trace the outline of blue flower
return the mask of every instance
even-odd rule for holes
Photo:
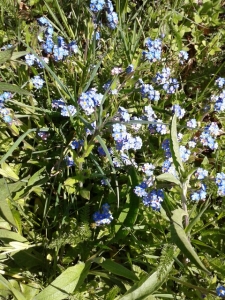
[[[144,205],[149,207],[150,206],[153,210],[160,211],[161,203],[162,201],[163,203],[164,195],[163,190],[152,190],[151,192],[146,195],[148,196],[143,197],[143,203]]]
[[[77,149],[83,146],[84,145],[84,141],[82,140],[76,141],[78,140],[73,140],[70,145],[71,145],[72,150],[73,149]]]
[[[36,76],[34,76],[31,80],[31,81],[35,87],[36,89],[40,89],[44,86],[42,85],[46,82],[38,75]]]
[[[105,4],[105,1],[103,0],[91,0],[90,5],[91,12],[92,11],[96,13],[100,11],[104,8]]]
[[[205,201],[207,193],[206,192],[206,185],[202,184],[201,185],[201,189],[197,191],[192,194],[191,195],[191,199],[195,201],[197,201],[201,200]]]
[[[197,126],[197,124],[196,119],[192,119],[188,121],[187,122],[187,127],[192,128],[196,128]]]
[[[180,63],[183,64],[184,64],[184,61],[188,60],[189,55],[188,54],[186,51],[183,50],[179,52]]]
[[[176,113],[178,119],[182,119],[184,117],[185,113],[185,109],[181,108],[180,105],[176,104],[174,104],[171,109],[173,113]]]
[[[70,105],[62,107],[61,111],[61,115],[63,116],[67,116],[68,117],[73,116],[75,115],[77,111],[75,107],[73,105]]]
[[[225,196],[225,175],[222,171],[221,173],[217,173],[216,178],[216,183],[218,187],[217,195],[218,194],[220,196]]]
[[[106,13],[106,17],[108,22],[108,27],[111,29],[115,29],[117,27],[118,21],[118,16],[116,12],[111,12],[113,13]]]
[[[225,78],[219,77],[215,82],[219,88],[220,88],[224,87],[225,83]]]
[[[174,79],[170,78],[167,82],[163,84],[163,89],[169,94],[174,94],[179,87],[179,83],[178,83],[177,79]]]
[[[134,71],[134,67],[131,63],[126,69],[127,70],[125,70],[127,74],[128,74]]]
[[[101,210],[103,212],[98,211],[93,214],[93,219],[97,226],[103,225],[110,224],[113,219],[112,213],[110,212],[110,208],[109,204],[105,203],[104,205],[103,203]]]
[[[86,115],[88,115],[92,114],[95,110],[96,106],[100,106],[101,102],[103,98],[103,95],[100,93],[96,93],[96,89],[94,88],[91,89],[84,93],[82,93],[78,100],[79,105],[81,106],[84,111]]]
[[[195,174],[196,178],[200,180],[201,180],[208,176],[208,171],[202,168],[198,168]]]
[[[148,52],[146,51],[144,51],[142,52],[145,58],[150,61],[153,62],[154,62],[161,59],[161,55],[162,49],[161,50],[162,44],[160,39],[152,40],[149,38],[147,38],[145,42],[146,47],[148,48]]]
[[[70,167],[75,165],[75,163],[72,157],[66,156],[64,159],[66,163],[67,166]]]
[[[216,288],[216,292],[218,296],[224,298],[225,296],[225,287],[224,286],[220,286]]]
[[[189,149],[188,149],[184,146],[181,145],[180,148],[180,153],[181,159],[184,163],[185,162],[189,159],[191,153]]]
[[[27,64],[27,65],[31,66],[35,63],[36,57],[32,54],[27,54],[25,57],[25,61]]]

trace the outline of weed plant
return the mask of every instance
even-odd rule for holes
[[[224,161],[225,93],[224,54],[225,30],[224,26],[225,4],[223,0],[160,0],[156,1],[98,0],[85,1],[39,0],[2,0],[0,11],[0,127],[0,176],[0,299],[30,300],[91,299],[96,300],[173,299],[188,300],[225,298],[225,256],[224,252],[225,220],[225,172]]]

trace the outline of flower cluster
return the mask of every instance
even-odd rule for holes
[[[225,175],[222,171],[221,173],[217,173],[216,178],[216,183],[218,187],[217,195],[218,194],[220,196],[225,196]]]
[[[219,88],[223,88],[225,84],[225,78],[219,77],[215,82],[215,83]]]
[[[44,52],[45,55],[51,54],[55,62],[56,61],[60,61],[62,60],[70,54],[73,53],[78,53],[78,47],[75,41],[73,41],[68,44],[66,44],[63,37],[59,36],[57,38],[57,43],[54,43],[53,38],[54,29],[52,25],[45,17],[40,17],[42,18],[37,19],[39,25],[45,28],[45,40],[39,37],[39,40],[42,44],[42,48]],[[31,53],[29,55],[25,57],[27,65],[33,65],[35,61],[41,68],[43,64],[33,57]],[[47,58],[42,58],[45,62],[49,62],[45,59]]]
[[[215,140],[214,137],[219,134],[219,129],[216,123],[212,122],[211,125],[206,126],[200,136],[200,141],[204,146],[208,146],[211,150],[214,150],[218,148],[218,144]]]
[[[38,75],[36,76],[34,76],[31,80],[32,83],[36,89],[40,89],[44,86],[42,85],[46,82]]]
[[[70,144],[72,149],[75,149],[73,150],[78,149],[84,145],[84,140],[80,140],[76,141],[78,140],[73,140]]]
[[[165,157],[167,158],[171,158],[172,156],[170,148],[170,143],[169,139],[165,139],[162,143],[162,148],[164,151]]]
[[[12,119],[10,111],[8,108],[5,108],[5,101],[6,101],[11,98],[12,98],[12,94],[9,92],[4,92],[4,93],[0,95],[0,114],[3,119],[5,123],[7,123],[11,124],[13,120]]]
[[[167,133],[168,130],[166,125],[165,125],[161,119],[156,119],[158,120],[154,120],[154,122],[148,126],[148,128],[151,134],[159,133],[163,135]]]
[[[27,54],[25,57],[25,61],[28,66],[31,66],[35,64],[36,63],[38,67],[43,68],[43,63],[39,60],[41,59],[39,59],[32,54]],[[48,57],[41,57],[41,58],[47,65],[49,62],[49,61]]]
[[[221,112],[225,111],[225,90],[221,90],[223,91],[218,95],[212,95],[211,97],[211,101],[215,102],[214,109],[216,111]]]
[[[86,115],[88,115],[92,114],[97,106],[100,106],[103,96],[101,93],[97,93],[96,90],[97,92],[96,88],[92,88],[86,92],[82,93],[78,100],[78,102],[81,107],[84,111]]]
[[[91,0],[90,5],[91,12],[92,10],[95,14],[96,13],[100,11],[103,10],[103,9],[105,5],[105,0]]]
[[[127,110],[128,109],[124,109],[126,108],[120,106],[118,110],[119,115],[120,117],[120,121],[127,122],[131,121],[130,120],[130,116]]]
[[[65,156],[64,160],[66,164],[67,167],[70,167],[75,166],[75,163],[72,157],[68,156]]]
[[[170,77],[171,72],[170,68],[166,67],[168,68],[163,68],[161,73],[158,72],[154,78],[153,77],[153,82],[158,83],[156,84],[162,85],[166,83]]]
[[[179,87],[179,83],[178,83],[177,79],[171,78],[167,81],[169,82],[164,83],[163,88],[167,93],[168,94],[174,94]]]
[[[182,161],[185,162],[189,159],[191,153],[190,150],[185,147],[186,146],[181,145],[180,148],[180,156]]]
[[[205,201],[207,193],[206,192],[206,186],[205,184],[201,184],[201,189],[197,191],[192,194],[191,195],[191,199],[195,201],[197,201],[201,200]]]
[[[75,115],[77,111],[75,107],[72,105],[66,105],[66,103],[61,99],[57,100],[53,100],[52,103],[52,107],[57,109],[60,108],[61,110],[61,115],[64,116],[68,117],[73,116]]]
[[[98,211],[93,214],[93,219],[97,226],[108,224],[110,224],[113,219],[112,215],[109,209],[110,207],[110,205],[106,203],[102,205],[101,210],[103,212]]]
[[[111,29],[115,29],[118,23],[118,16],[116,12],[114,12],[113,4],[112,4],[111,0],[91,0],[90,4],[90,8],[92,12],[97,13],[103,10],[104,9],[106,10],[107,26]]]
[[[134,131],[138,132],[136,131],[139,131],[142,125],[141,123],[132,123],[131,127]],[[141,121],[143,119],[133,116],[135,117],[131,117],[131,120],[137,121]]]
[[[196,128],[197,127],[197,123],[196,119],[192,119],[188,121],[187,122],[187,127],[192,128]]]
[[[162,41],[160,39],[152,40],[149,38],[147,38],[145,42],[145,45],[148,49],[148,51],[144,51],[142,52],[145,58],[151,62],[154,62],[161,59],[162,45]]]
[[[154,111],[150,105],[149,106],[145,106],[144,109],[144,113],[147,118],[148,121],[154,121],[157,117]],[[145,117],[144,119],[146,119]]]
[[[171,109],[173,113],[177,113],[176,114],[178,118],[178,119],[182,119],[184,117],[185,113],[185,109],[181,108],[180,105],[176,104],[174,104]]]
[[[154,82],[159,85],[162,85],[162,87],[167,93],[168,94],[174,94],[179,87],[179,83],[178,83],[177,79],[173,78],[170,77],[171,73],[171,72],[170,68],[163,68],[161,73],[157,73],[155,77],[153,78],[153,82]]]
[[[185,61],[187,61],[189,56],[187,52],[183,50],[179,52],[180,65],[181,63],[183,65]]]
[[[144,205],[149,207],[150,206],[153,210],[160,211],[161,203],[162,201],[163,203],[164,195],[163,190],[159,189],[161,190],[153,190],[145,196],[143,198],[143,203]]]
[[[40,130],[37,134],[43,141],[47,141],[48,137],[49,139],[50,134],[46,131],[42,131]]]
[[[144,84],[144,82],[141,86],[141,89],[140,89],[142,97],[144,98],[148,98],[149,100],[158,101],[160,99],[160,95],[159,91],[154,90],[153,86],[149,84]]]
[[[195,174],[195,177],[200,180],[201,180],[208,176],[208,171],[202,168],[198,168]]]

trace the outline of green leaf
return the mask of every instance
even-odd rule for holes
[[[6,199],[7,198],[2,197],[1,199],[0,197],[0,213],[1,217],[12,225],[17,228],[17,225],[13,216],[12,212],[8,203]]]
[[[181,184],[180,182],[173,174],[169,173],[166,173],[162,174],[156,177],[156,180],[161,181],[166,181],[174,183],[180,186]]]
[[[166,266],[164,271],[161,277],[159,279],[158,273],[157,271],[152,274],[145,277],[137,283],[135,283],[133,287],[123,296],[118,300],[134,300],[139,299],[137,300],[142,300],[146,299],[146,297],[151,295],[156,291],[157,291],[167,278],[168,275],[172,269],[174,261],[173,261],[168,265]],[[179,253],[179,251],[175,251],[174,256],[176,257]]]
[[[20,214],[18,210],[14,209],[12,210],[12,214],[16,224],[16,226],[18,229],[19,234],[23,235],[22,234],[22,226]]]
[[[100,264],[104,269],[112,273],[134,281],[137,281],[138,279],[134,272],[133,272],[121,265],[109,259],[107,259],[101,263]]]
[[[128,177],[129,181],[128,185],[130,188],[129,192],[127,194],[127,198],[126,203],[122,210],[119,217],[119,221],[122,223],[118,225],[116,225],[115,232],[116,230],[115,240],[121,239],[125,238],[128,234],[129,233],[129,229],[128,228],[132,227],[135,223],[138,215],[139,209],[140,198],[133,192],[133,188],[137,185],[138,185],[138,181],[135,168],[131,167],[128,172]]]
[[[0,178],[0,188],[1,192],[0,203],[1,205],[1,201],[4,200],[10,196],[11,196],[11,193],[17,192],[19,190],[24,186],[26,185],[26,183],[21,181],[15,182],[17,183],[6,183],[6,181],[3,177],[1,180]]]
[[[210,273],[205,267],[198,256],[191,244],[183,228],[182,223],[182,219],[186,214],[184,210],[180,208],[178,208],[172,212],[172,221],[173,221],[171,225],[171,236],[172,240],[178,247],[188,259],[198,267],[207,273]]]
[[[21,135],[16,141],[13,145],[3,157],[1,158],[0,163],[1,164],[12,154],[15,149],[17,149],[18,145],[24,140],[24,138],[32,132],[37,130],[36,128],[34,129],[30,129],[26,132]]]
[[[178,49],[180,52],[182,49],[182,39],[180,35],[178,30],[171,24],[173,23],[169,23],[169,28],[170,26],[171,31],[173,34],[176,40]]]
[[[15,232],[9,231],[4,229],[0,229],[0,240],[2,240],[5,245],[5,246],[10,245],[9,243],[13,241],[23,242],[27,242],[26,238],[25,238],[19,234]]]
[[[31,93],[26,90],[22,89],[19,87],[15,85],[9,84],[5,82],[0,82],[0,90],[5,91],[13,92],[23,95],[31,95]]]
[[[0,283],[7,289],[12,292],[12,293],[15,297],[16,300],[26,300],[22,294],[21,292],[16,289],[0,274]]]
[[[85,189],[81,189],[80,192],[81,197],[83,197],[85,199],[90,200],[90,191]]]
[[[34,183],[42,179],[43,179],[44,176],[40,176],[42,172],[47,168],[45,167],[42,168],[32,175],[32,176],[29,180],[27,185],[30,186],[34,185]]]
[[[19,52],[14,52],[11,57],[11,60],[16,60],[16,59],[21,57],[24,56],[30,52],[28,51],[17,51]]]
[[[10,60],[10,59],[12,56],[13,50],[16,48],[12,47],[4,51],[1,51],[0,54],[0,64],[4,64],[6,61]]]
[[[48,286],[36,296],[35,296],[33,300],[59,300],[68,298],[68,295],[74,291],[77,285],[85,265],[84,263],[78,263],[77,265],[68,268],[60,275]]]
[[[170,131],[170,144],[173,161],[173,162],[178,173],[180,173],[179,170],[180,172],[179,167],[183,172],[184,170],[184,169],[182,161],[180,155],[179,142],[178,144],[177,133],[176,115],[175,113],[172,119]]]
[[[0,174],[4,177],[9,178],[15,181],[18,181],[19,179],[19,178],[16,173],[12,170],[10,166],[4,162],[1,165],[2,168],[0,170]]]

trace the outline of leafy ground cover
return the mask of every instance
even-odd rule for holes
[[[224,26],[225,4],[222,0],[210,1],[164,0],[160,1],[94,0],[88,1],[34,0],[22,1],[2,0],[0,19],[0,127],[0,176],[0,299],[34,300],[87,299],[123,300],[144,299],[220,299],[225,297],[224,211],[225,181],[224,157],[225,95],[224,54],[225,30]]]

